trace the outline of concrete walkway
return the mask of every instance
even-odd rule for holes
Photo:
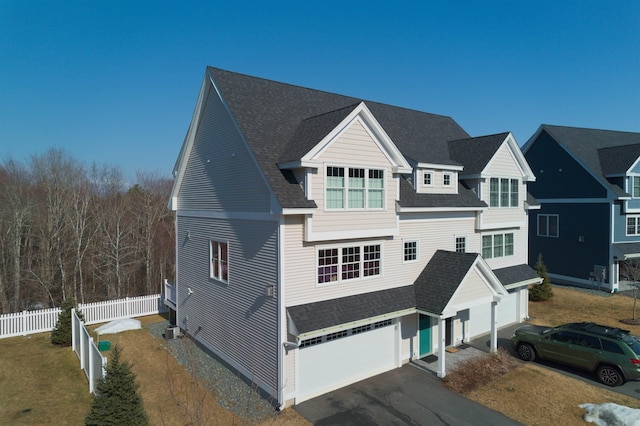
[[[480,336],[454,348],[455,352],[447,352],[445,355],[445,373],[449,373],[453,371],[460,365],[470,360],[486,354],[490,352],[490,334]],[[521,323],[508,326],[498,330],[498,347],[511,352],[511,337],[515,329],[527,323]],[[417,360],[413,361],[414,365],[424,370],[437,374],[438,366],[438,355],[432,354]]]

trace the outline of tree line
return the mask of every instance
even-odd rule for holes
[[[174,277],[175,242],[173,213],[166,208],[173,180],[150,173],[137,173],[135,184],[127,182],[121,169],[114,166],[84,165],[62,149],[51,149],[45,153],[31,156],[24,164],[9,158],[0,163],[0,313],[16,312],[26,309],[59,306],[63,300],[71,297],[82,303],[163,292],[162,279]]]

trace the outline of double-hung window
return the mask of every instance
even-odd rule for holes
[[[506,233],[502,234],[486,235],[482,237],[482,256],[486,259],[510,256],[514,254],[514,233]]]
[[[491,178],[489,184],[489,201],[490,207],[518,207],[519,199],[519,183],[518,179],[496,178]]]
[[[229,243],[211,240],[210,243],[210,277],[224,282],[228,282],[228,244]]]
[[[632,181],[632,190],[633,198],[640,198],[640,176],[633,176]]]
[[[337,248],[327,248],[318,250],[317,268],[317,283],[322,284],[331,282],[352,280],[370,276],[380,275],[381,267],[381,246],[378,244],[374,245],[360,245]]]
[[[555,214],[538,214],[537,235],[545,237],[558,237],[559,235],[558,231],[559,219],[559,215]]]
[[[640,235],[640,216],[627,216],[627,232],[626,230],[627,235]]]
[[[443,185],[444,187],[448,187],[452,186],[452,177],[451,173],[443,173]]]
[[[362,210],[366,208],[371,209],[380,209],[384,208],[385,191],[384,170],[378,169],[354,168],[334,167],[330,166],[326,168],[326,209],[345,209]]]
[[[462,236],[460,236],[455,238],[455,248],[456,252],[461,253],[465,253],[466,251],[466,237]]]

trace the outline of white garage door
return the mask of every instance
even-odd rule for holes
[[[347,336],[327,341],[327,337],[323,338],[323,342],[311,346],[300,348],[297,359],[298,365],[297,395],[296,404],[303,401],[391,369],[397,365],[396,358],[397,347],[396,331],[397,325],[390,324],[377,328],[370,326],[370,330],[351,335],[351,330]]]
[[[489,303],[470,308],[469,329],[469,337],[472,338],[485,334],[490,333],[491,317],[491,305]],[[497,318],[498,328],[517,322],[519,322],[518,313],[518,293],[515,292],[503,297],[500,303],[498,303],[496,312]]]

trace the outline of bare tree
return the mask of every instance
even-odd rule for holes
[[[158,232],[166,232],[166,227],[162,226],[165,220],[171,217],[170,213],[166,206],[170,191],[170,180],[161,178],[156,174],[138,172],[138,183],[129,192],[138,223],[139,252],[144,268],[145,292],[151,294],[158,288],[153,285],[159,286],[162,281],[154,272],[153,267],[161,268],[161,264],[154,265],[154,261],[158,258],[157,253],[158,249],[157,238]]]
[[[29,193],[29,175],[24,166],[9,159],[2,166],[5,181],[1,187],[0,194],[0,204],[2,208],[2,222],[0,226],[5,244],[3,252],[3,269],[9,271],[7,283],[13,290],[13,310],[20,310],[21,301],[22,265],[21,261],[25,243],[29,229],[29,220],[31,219],[32,203]],[[9,307],[7,294],[4,284],[0,282],[0,304],[3,312],[9,312]]]
[[[70,189],[73,183],[78,181],[84,177],[84,170],[74,159],[65,152],[59,149],[51,149],[42,155],[35,155],[31,157],[32,172],[38,189],[43,193],[41,211],[43,216],[40,231],[41,242],[45,249],[41,254],[41,260],[45,266],[41,269],[39,279],[43,285],[53,286],[55,282],[59,282],[60,295],[63,300],[67,298],[67,264],[70,260],[72,251],[68,244],[70,226],[67,215],[72,203],[72,198]]]
[[[632,324],[639,324],[640,322],[637,317],[636,313],[638,293],[638,290],[640,286],[640,259],[633,258],[625,261],[620,264],[621,268],[621,274],[626,276],[629,281],[631,281],[631,284],[633,296],[633,315],[631,320],[625,320],[625,322]]]

